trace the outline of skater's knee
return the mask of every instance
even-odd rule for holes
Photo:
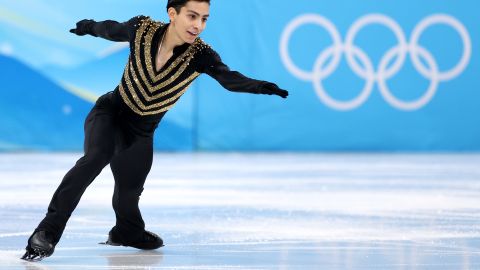
[[[130,200],[139,198],[143,191],[143,187],[128,187],[124,188],[118,188],[118,195],[120,200]]]
[[[108,150],[91,150],[82,158],[82,162],[85,163],[98,166],[102,168],[108,164],[112,158],[113,152]]]

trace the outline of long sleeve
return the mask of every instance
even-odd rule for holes
[[[108,40],[120,42],[129,41],[134,36],[136,28],[140,24],[142,20],[149,17],[141,16],[136,16],[127,21],[122,23],[112,20],[108,20],[96,22],[97,21],[90,20],[86,26],[86,33],[96,37],[100,37]]]
[[[203,66],[202,72],[206,73],[217,81],[226,89],[230,91],[237,92],[241,92],[259,94],[263,94],[263,85],[269,82],[258,80],[252,79],[245,76],[239,72],[230,70],[228,66],[223,63],[219,55],[213,49],[209,48],[203,53],[203,57],[201,65]]]

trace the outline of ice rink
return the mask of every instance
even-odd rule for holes
[[[154,164],[141,199],[141,208],[148,229],[161,235],[166,246],[156,251],[139,251],[131,248],[104,246],[97,244],[106,239],[109,230],[115,223],[111,202],[113,179],[108,166],[85,193],[53,255],[40,262],[32,263],[21,260],[28,236],[44,215],[51,196],[64,175],[81,154],[77,153],[56,154],[0,154],[0,269],[220,269],[480,269],[480,155],[472,154],[211,154],[155,154]]]

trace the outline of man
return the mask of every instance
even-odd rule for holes
[[[206,73],[218,81],[222,86],[231,91],[261,94],[278,95],[284,98],[288,97],[288,92],[279,88],[273,83],[248,78],[238,72],[230,70],[221,60],[218,54],[198,37],[205,28],[209,16],[210,0],[168,0],[167,7],[170,23],[163,24],[144,16],[137,16],[124,23],[109,20],[101,22],[90,20],[81,20],[71,32],[81,36],[88,34],[114,41],[128,41],[130,45],[130,56],[121,81],[115,90],[100,97],[85,120],[85,154],[66,175],[54,194],[45,217],[40,223],[28,241],[27,250],[22,259],[29,260],[40,260],[53,254],[56,245],[60,239],[68,220],[85,190],[108,163],[115,178],[115,185],[112,203],[116,217],[116,224],[110,231],[106,244],[128,246],[140,249],[155,249],[163,246],[163,240],[157,235],[146,230],[138,205],[140,195],[152,164],[153,154],[153,133],[164,115],[177,101],[195,78],[202,73]]]

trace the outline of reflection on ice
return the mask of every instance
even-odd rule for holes
[[[24,263],[19,260],[29,234],[43,216],[51,196],[64,174],[81,154],[2,154],[0,158],[0,264],[3,269],[68,269],[72,268],[119,269],[372,269],[471,269],[480,267],[480,195],[480,155],[473,155],[293,154],[157,154],[141,200],[141,207],[148,229],[160,234],[167,245],[158,251],[147,252],[121,247],[105,247],[96,244],[106,239],[108,231],[115,221],[111,203],[113,180],[108,167],[89,188],[72,217],[54,255],[39,263]]]

